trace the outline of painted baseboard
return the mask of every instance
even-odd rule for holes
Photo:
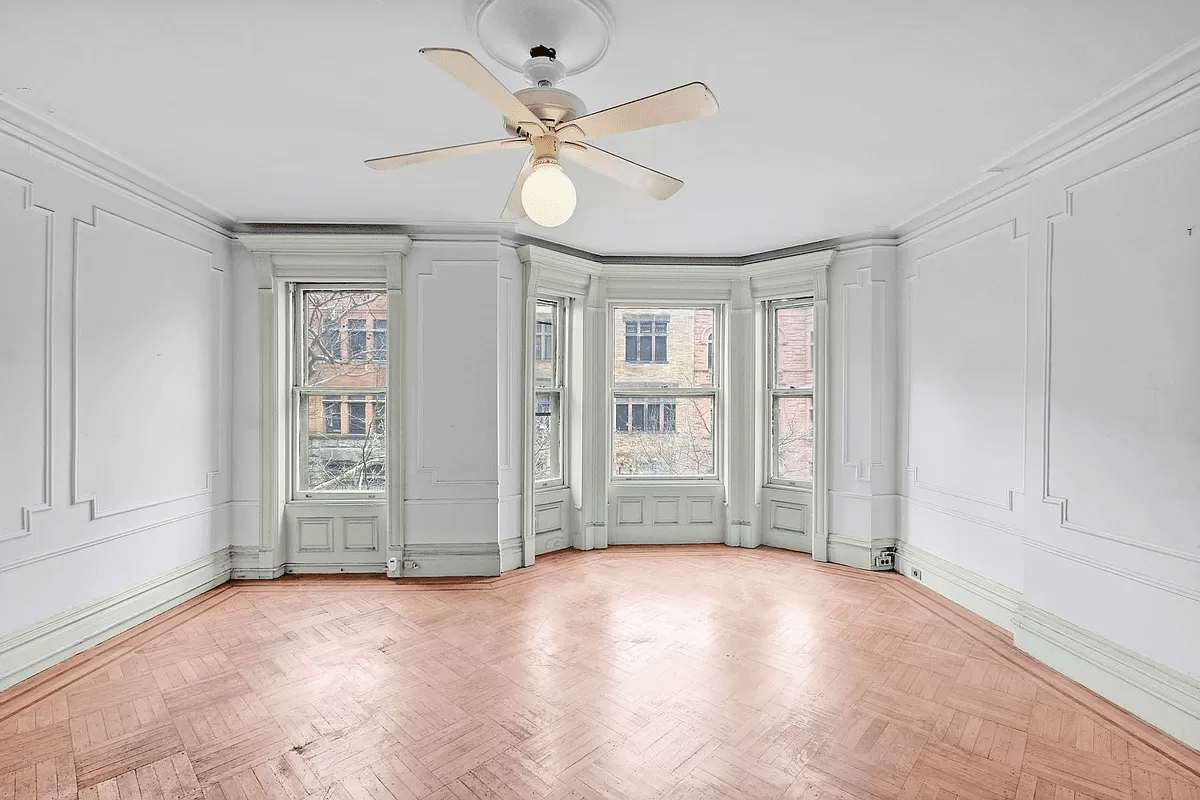
[[[827,538],[827,558],[828,562],[865,570],[890,571],[890,567],[874,567],[876,556],[884,550],[895,546],[895,539],[861,539],[842,534],[830,533]]]
[[[449,543],[405,544],[403,558],[403,563],[415,562],[415,567],[402,569],[402,577],[497,576],[501,574],[501,555],[499,542]]]
[[[1014,644],[1031,656],[1193,748],[1200,749],[1200,681],[1137,654],[1098,635],[1023,601],[1021,592],[988,579],[912,545],[897,541],[896,571],[912,579],[914,568],[920,572],[920,583],[1014,634]]]
[[[1010,632],[1014,630],[1014,619],[1022,595],[1020,591],[988,579],[903,541],[896,542],[895,570],[907,577],[916,579],[936,592]],[[913,568],[919,572],[920,579],[914,577]]]
[[[1016,612],[1014,641],[1017,646],[1039,660],[1193,748],[1200,751],[1200,682],[1170,668],[1152,661],[1072,623],[1021,601]]]
[[[657,526],[645,525],[618,525],[609,528],[608,545],[641,544],[725,544],[725,532],[709,524],[691,526],[685,525],[661,525]]]
[[[287,562],[281,568],[283,574],[383,574],[387,572],[386,563],[340,562],[310,563],[299,562]]]
[[[524,542],[522,537],[515,537],[503,540],[499,543],[500,567],[501,572],[507,572],[511,570],[521,568],[524,564]]]
[[[236,580],[269,580],[277,578],[283,575],[285,571],[285,564],[275,565],[269,551],[265,552],[255,545],[230,547],[231,561],[231,579]]]
[[[203,592],[227,582],[231,572],[229,548],[223,549],[104,600],[93,603],[31,626],[0,639],[0,690],[7,688],[181,603]]]

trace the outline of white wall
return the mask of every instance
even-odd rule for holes
[[[494,237],[477,240],[417,240],[404,262],[404,366],[404,557],[418,566],[406,574],[425,575],[476,569],[498,571],[501,545],[518,548],[521,533],[522,403],[524,284],[521,263],[512,249]]]
[[[0,334],[0,397],[6,421],[0,472],[0,688],[92,642],[97,628],[76,611],[94,611],[118,629],[141,615],[222,580],[228,575],[230,472],[230,404],[231,358],[230,239],[166,202],[154,203],[116,186],[112,174],[82,158],[64,155],[34,135],[6,122],[0,126],[0,257],[4,278]]]
[[[897,533],[897,493],[895,396],[897,347],[895,334],[898,295],[895,246],[867,243],[838,251],[832,266],[829,283],[830,311],[829,447],[830,481],[829,560],[866,568],[872,567],[872,553],[892,545]]]
[[[901,537],[918,569],[923,562],[941,589],[1015,631],[1018,644],[1195,746],[1200,735],[1200,591],[1200,255],[1200,73],[1123,115],[1102,135],[1091,132],[1026,170],[1020,179],[967,208],[930,221],[903,239],[899,248],[900,304]],[[1145,693],[1181,691],[1156,712]],[[1133,671],[1153,676],[1139,689]]]

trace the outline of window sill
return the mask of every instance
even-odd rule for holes
[[[386,503],[386,495],[382,493],[371,494],[363,493],[355,493],[348,495],[305,495],[293,497],[288,503],[294,505],[333,504],[381,504]]]
[[[813,486],[812,482],[789,482],[777,480],[771,480],[766,483],[763,488],[781,490],[802,491],[811,493],[813,490]]]

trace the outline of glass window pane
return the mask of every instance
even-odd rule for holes
[[[557,393],[538,393],[536,397],[535,406],[533,450],[534,478],[539,481],[557,479],[561,477],[561,422],[559,406],[559,397]]]
[[[628,430],[628,413],[629,407],[626,402],[618,401],[615,407],[615,430],[623,432]]]
[[[541,387],[558,386],[555,329],[557,317],[557,303],[537,302],[535,312],[534,341],[535,359],[534,369],[535,385]]]
[[[356,435],[365,435],[367,428],[367,414],[366,409],[367,405],[365,396],[350,396],[347,404],[348,414],[348,433]]]
[[[373,359],[376,361],[386,362],[387,356],[387,320],[382,320],[376,319],[373,323],[373,338],[372,343]]]
[[[708,356],[710,336],[714,333],[715,310],[711,308],[681,308],[663,309],[615,308],[614,324],[615,338],[612,344],[615,388],[643,388],[702,387],[713,385],[713,372]]]
[[[342,414],[341,410],[342,404],[340,396],[331,398],[326,398],[322,401],[324,413],[324,431],[327,433],[340,433],[342,430]]]
[[[813,481],[813,400],[808,397],[776,397],[773,404],[773,416],[775,448],[774,475],[780,478],[801,481]]]
[[[640,397],[617,397],[616,401],[618,427],[613,440],[613,471],[619,475],[685,476],[706,476],[715,474],[715,455],[713,433],[713,419],[714,401],[712,397],[688,397],[660,398],[649,401],[661,406],[663,417],[658,431],[636,429],[639,410],[644,424],[648,398]],[[621,404],[631,405],[631,429],[626,431],[619,428]]]
[[[301,449],[300,489],[308,491],[381,491],[385,485],[386,462],[384,397],[380,395],[352,396],[345,400],[339,396],[303,395],[301,403]],[[337,409],[337,425],[330,425],[333,409]],[[375,413],[367,415],[372,406]]]
[[[347,319],[346,323],[347,329],[347,361],[366,361],[367,350],[366,319]]]
[[[645,431],[645,407],[641,401],[631,403],[631,423],[630,427],[632,431]]]
[[[813,386],[814,375],[813,354],[813,307],[808,305],[777,309],[775,313],[775,386],[783,388],[809,388]]]
[[[386,354],[386,327],[378,328],[377,323],[387,324],[387,295],[383,290],[310,290],[304,292],[302,307],[304,345],[302,353],[304,386],[333,385],[351,387],[375,388],[386,386],[386,356],[367,360],[367,329],[374,331],[377,352],[381,333]]]

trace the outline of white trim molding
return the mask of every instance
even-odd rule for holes
[[[199,594],[227,582],[231,572],[229,548],[223,549],[110,597],[40,622],[0,639],[0,690],[7,688],[72,656],[94,646]]]
[[[237,239],[253,256],[259,292],[260,402],[260,538],[258,559],[238,552],[237,577],[269,579],[281,575],[286,568],[285,509],[289,499],[288,480],[290,459],[288,415],[277,412],[289,407],[290,382],[286,367],[291,330],[285,322],[288,318],[288,283],[300,281],[373,282],[385,285],[389,302],[389,357],[388,393],[392,398],[391,412],[393,420],[402,420],[401,391],[403,340],[402,261],[413,245],[409,237],[397,234],[242,234]],[[390,425],[387,436],[391,477],[388,483],[387,555],[381,553],[381,567],[389,556],[398,556],[403,547],[404,440],[401,424]]]
[[[988,579],[904,541],[895,542],[894,570],[905,576],[917,580],[939,594],[1009,631],[1014,631],[1014,618],[1021,600],[1020,591]]]
[[[413,543],[405,546],[401,577],[449,577],[500,576],[505,560],[515,568],[521,566],[523,542],[519,537],[502,542],[454,543]]]
[[[1200,749],[1200,681],[1143,657],[1100,636],[1029,604],[1020,602],[1015,619],[1014,644],[1037,659],[1195,749]]]
[[[53,503],[53,400],[54,384],[53,353],[55,340],[53,318],[54,307],[53,298],[54,229],[55,211],[38,205],[33,202],[34,182],[12,173],[0,169],[0,176],[12,179],[23,187],[20,213],[34,211],[43,219],[44,231],[41,236],[44,249],[41,267],[44,336],[42,373],[40,383],[43,394],[41,406],[42,447],[41,466],[42,496],[38,501],[20,505],[21,525],[13,530],[0,529],[0,542],[28,536],[32,531],[32,515],[50,510]]]
[[[1103,637],[1024,601],[1021,592],[986,578],[901,540],[896,543],[896,571],[921,583],[941,595],[1012,633],[1016,647],[1193,748],[1200,748],[1200,681],[1135,653]]]

